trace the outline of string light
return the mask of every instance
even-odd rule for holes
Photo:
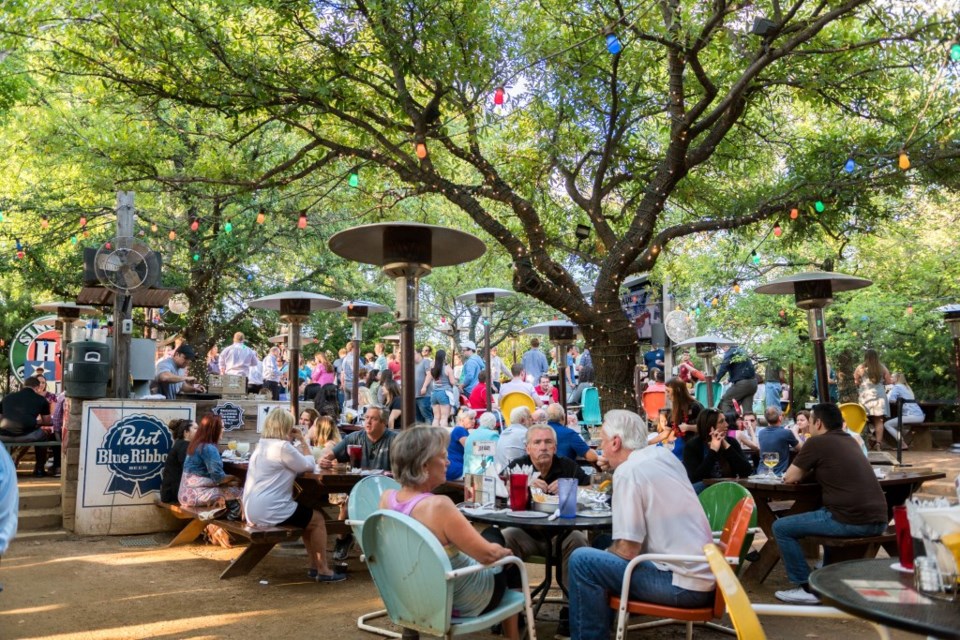
[[[49,221],[47,217],[46,216],[42,216],[40,224],[42,229],[47,229],[49,226]]]
[[[914,313],[914,309],[912,304],[910,305],[908,305],[906,309],[906,314],[909,315],[913,315]]]
[[[300,230],[307,228],[307,217],[305,213],[301,213],[298,220],[297,226]]]
[[[195,219],[191,222],[190,227],[191,231],[195,232],[198,231],[199,227],[199,223],[197,219]]]
[[[819,200],[817,200],[814,206],[815,210],[819,213],[821,213],[825,211],[825,206],[823,202]]]
[[[422,160],[426,158],[428,154],[426,144],[422,142],[418,142],[415,147],[416,155],[418,158]]]
[[[954,43],[951,47],[950,52],[950,56],[952,60],[956,62],[960,62],[960,43]]]
[[[756,265],[760,265],[760,257],[756,250],[752,250],[751,253],[752,258],[752,262]]]
[[[232,224],[229,220],[225,223],[224,227],[224,231],[227,233],[231,233],[233,229],[233,225]]]
[[[799,217],[799,212],[798,208],[792,208],[789,215],[790,215],[790,219],[795,220]]]
[[[735,294],[739,294],[741,292],[741,288],[738,282],[734,282],[732,289],[732,290]]]
[[[265,213],[262,209],[258,212],[256,219],[256,223],[258,224],[262,224],[264,223],[266,218]]]
[[[76,245],[78,243],[78,239],[76,235],[72,235],[70,239],[71,243],[74,245]]]
[[[357,188],[359,184],[359,177],[357,171],[353,169],[349,175],[348,183],[351,188]]]
[[[844,171],[848,173],[853,173],[856,168],[856,164],[853,158],[848,158],[844,166]]]
[[[622,50],[622,45],[615,32],[608,31],[605,36],[605,40],[607,51],[612,55],[618,55]]]
[[[248,282],[253,280],[253,276],[250,272],[246,275],[246,279]]]
[[[158,226],[156,223],[152,223],[150,228],[151,232],[155,232],[154,233],[158,231]]]
[[[898,164],[899,168],[905,171],[909,169],[911,165],[909,157],[905,151],[901,151],[899,155]]]
[[[778,224],[774,226],[773,231],[774,236],[779,237],[782,235],[783,231],[779,224]]]
[[[494,105],[500,106],[504,104],[505,95],[505,91],[503,87],[497,87],[495,91],[494,98]]]
[[[171,241],[176,239],[177,235],[175,231],[171,229],[169,232],[168,236]]]
[[[87,222],[87,218],[85,216],[81,216],[80,220],[79,221],[80,226],[82,227],[86,226]]]
[[[88,238],[89,236],[89,230],[88,232],[85,228],[82,232],[82,236],[85,238]]]
[[[194,253],[192,257],[194,262],[199,261],[200,257],[199,253]]]
[[[719,299],[715,296],[714,296],[711,301],[711,306],[716,307],[717,307],[719,303]]]

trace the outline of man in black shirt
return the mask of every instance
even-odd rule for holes
[[[518,473],[525,467],[535,470],[540,475],[530,483],[531,488],[537,489],[555,496],[558,492],[558,478],[576,478],[578,485],[589,485],[589,478],[580,466],[571,458],[558,456],[556,434],[553,428],[545,424],[537,424],[529,427],[526,434],[526,455],[512,461],[508,466],[511,472]],[[551,537],[532,535],[517,527],[507,527],[502,532],[507,545],[521,560],[533,555],[548,556],[548,545],[552,544]],[[582,531],[574,530],[562,542],[561,581],[566,589],[567,583],[567,567],[570,555],[576,548],[588,546],[586,534]],[[569,636],[568,607],[563,607],[559,615],[558,636]]]
[[[50,424],[50,405],[40,393],[40,380],[32,376],[25,380],[20,390],[3,398],[0,402],[0,441],[6,442],[25,443],[44,441],[48,439],[48,434],[42,430],[41,424]],[[46,447],[35,447],[36,462],[33,476],[41,477],[45,475],[44,466],[46,459]]]

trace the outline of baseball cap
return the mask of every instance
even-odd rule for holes
[[[465,340],[460,343],[461,349],[468,349],[472,351],[476,352],[477,348],[475,343],[469,340]]]
[[[196,352],[193,347],[188,344],[182,344],[176,349],[175,353],[179,353],[189,360],[196,360]]]

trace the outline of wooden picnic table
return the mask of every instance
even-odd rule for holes
[[[780,551],[773,535],[773,524],[778,518],[816,510],[821,507],[821,489],[818,483],[801,483],[793,484],[745,479],[725,479],[706,482],[735,481],[749,490],[755,501],[759,526],[768,538],[759,551],[760,558],[748,566],[742,576],[744,581],[762,582],[779,561]],[[879,481],[887,499],[889,518],[893,506],[900,505],[925,482],[946,477],[943,472],[902,471],[891,473]],[[789,508],[773,511],[773,503],[793,501]]]

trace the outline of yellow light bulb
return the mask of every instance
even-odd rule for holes
[[[898,163],[900,169],[904,170],[908,170],[911,166],[909,158],[906,152],[904,151],[899,154],[899,159]]]

